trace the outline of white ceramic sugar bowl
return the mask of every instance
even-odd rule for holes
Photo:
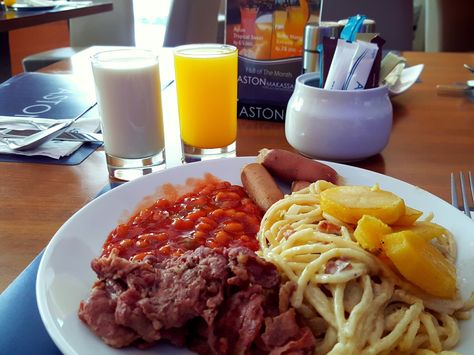
[[[295,89],[288,103],[285,121],[285,133],[289,144],[304,155],[314,158],[333,161],[346,162],[361,160],[381,152],[388,143],[392,126],[392,106],[388,94],[388,88],[384,86],[372,89],[362,90],[325,90],[317,87],[318,77],[313,73],[308,73],[300,76],[296,79]]]

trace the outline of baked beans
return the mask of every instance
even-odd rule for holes
[[[206,246],[218,249],[228,247],[243,246],[255,251],[258,250],[258,243],[256,238],[263,212],[248,196],[242,186],[232,185],[228,182],[218,182],[204,185],[197,190],[183,195],[174,202],[164,199],[159,199],[150,207],[143,209],[136,214],[127,222],[116,227],[109,235],[104,245],[102,256],[107,256],[115,249],[118,256],[132,260],[140,260],[149,255],[154,255],[158,257],[177,256],[188,250],[193,250],[200,246]]]

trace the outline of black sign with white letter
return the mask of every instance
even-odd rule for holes
[[[95,103],[95,96],[92,88],[78,78],[72,75],[36,73],[29,72],[16,75],[0,85],[0,115],[8,116],[29,117],[50,118],[63,119],[76,117],[85,111]]]

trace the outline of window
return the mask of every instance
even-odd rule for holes
[[[135,19],[135,36],[136,46],[149,49],[158,49],[162,47],[164,39],[168,17],[173,0],[133,0]]]

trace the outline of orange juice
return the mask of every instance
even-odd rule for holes
[[[211,149],[225,147],[235,142],[237,127],[237,50],[234,46],[215,44],[187,45],[176,48],[174,56],[175,72],[181,137],[182,142],[186,145],[202,149]]]
[[[294,39],[298,37],[302,37],[304,33],[304,28],[307,22],[309,15],[308,8],[303,6],[290,6],[287,10],[287,20],[285,24],[285,31],[290,38]],[[303,1],[302,2],[303,4],[307,4]]]
[[[293,5],[285,7],[279,7],[273,14],[274,18],[273,25],[272,43],[271,54],[271,58],[275,59],[279,58],[298,57],[302,55],[304,28],[310,16],[308,0],[299,0],[299,6]]]

